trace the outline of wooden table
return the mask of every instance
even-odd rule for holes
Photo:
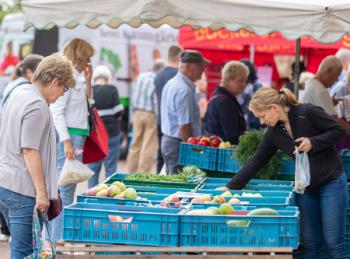
[[[184,255],[188,259],[198,259],[202,258],[209,259],[227,259],[231,258],[240,259],[246,258],[257,259],[292,259],[292,248],[255,248],[233,247],[165,247],[143,246],[113,245],[108,245],[85,243],[66,243],[66,246],[57,246],[57,251],[64,253],[63,255],[58,255],[57,258],[62,259],[82,258],[87,259],[97,258],[102,259],[110,259],[113,257],[106,255],[95,255],[96,252],[132,252],[136,254],[132,255],[114,255],[113,258],[144,259],[152,259],[156,258],[167,259],[174,258],[174,255],[169,255],[168,253],[176,252],[181,253],[191,253]],[[162,253],[159,255],[141,254],[144,252],[157,252]],[[225,253],[239,253],[234,255]],[[182,255],[176,255],[180,257]]]

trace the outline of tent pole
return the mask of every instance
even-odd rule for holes
[[[297,98],[298,98],[299,83],[300,69],[300,44],[301,40],[299,37],[296,41],[296,49],[295,64],[294,79],[293,77],[294,83],[294,93]]]
[[[254,64],[255,54],[255,45],[251,44],[250,47],[250,61],[253,65]]]

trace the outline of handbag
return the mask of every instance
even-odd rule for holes
[[[49,201],[50,203],[47,213],[48,220],[50,220],[50,221],[57,217],[61,212],[62,210],[62,200],[60,196],[60,192],[58,189],[58,198],[56,199],[52,199]]]
[[[89,110],[90,134],[86,139],[83,148],[83,163],[87,164],[88,163],[93,163],[101,160],[108,156],[109,151],[108,144],[108,133],[103,122],[101,118],[98,114],[96,107],[91,107],[88,104]]]
[[[38,214],[41,212],[35,212],[33,215],[32,232],[33,240],[33,253],[30,255],[25,257],[24,259],[55,259],[56,257],[57,252],[56,251],[56,247],[54,243],[51,243],[51,251],[45,251],[44,248],[42,234],[42,228],[41,226],[39,217],[41,217],[43,224],[47,231],[49,237],[51,237],[51,231],[47,216],[46,214]]]

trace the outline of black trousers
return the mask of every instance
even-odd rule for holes
[[[5,221],[5,219],[1,213],[0,214],[0,223],[1,227],[0,231],[1,229],[1,234],[8,235],[10,235],[10,233],[7,225]]]
[[[162,134],[161,130],[161,126],[159,125],[157,125],[157,132],[159,144],[158,152],[157,157],[157,173],[161,173],[160,172],[164,164],[164,162],[161,151],[161,139],[163,134]]]

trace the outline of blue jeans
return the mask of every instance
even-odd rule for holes
[[[59,188],[60,192],[60,196],[62,200],[62,206],[65,207],[70,205],[73,203],[75,190],[77,184],[71,184],[67,185],[60,185]],[[62,234],[63,224],[63,209],[61,214],[52,221],[52,242],[55,242],[63,238],[63,232]],[[57,179],[59,179],[62,168],[65,160],[64,151],[64,146],[63,142],[59,142],[57,146]],[[74,149],[80,149],[83,147],[85,140],[86,136],[71,135],[71,141]],[[82,154],[76,156],[79,161],[82,161]]]
[[[309,259],[322,258],[323,247],[325,247],[328,257],[334,259],[339,258],[346,259],[346,253],[344,239],[347,202],[347,180],[345,174],[342,175],[326,184],[316,193],[311,193],[297,194],[296,199],[301,215],[301,236],[303,244],[303,259]]]
[[[32,231],[33,213],[35,205],[35,198],[27,196],[22,195],[12,191],[0,187],[0,211],[3,215],[7,224],[9,227],[11,235],[11,241],[10,245],[11,255],[10,254],[11,259],[22,259],[27,256],[33,253],[32,236]]]
[[[119,159],[120,153],[120,144],[121,138],[120,133],[119,135],[111,137],[109,137],[108,141],[109,151],[109,155],[104,159],[98,162],[89,164],[88,166],[94,173],[94,175],[89,179],[88,183],[88,187],[91,188],[97,185],[98,183],[99,174],[102,166],[102,163],[104,163],[106,174],[106,178],[110,176],[116,172],[117,170],[117,163]]]

